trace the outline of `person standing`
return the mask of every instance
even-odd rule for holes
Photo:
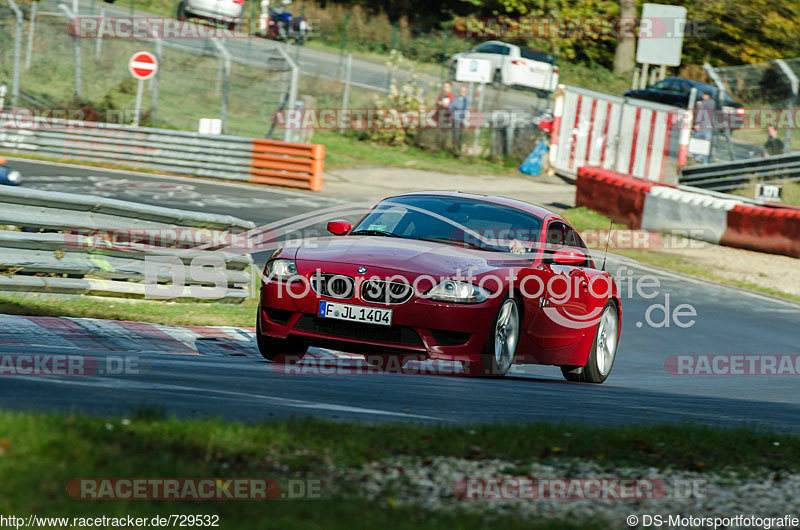
[[[453,141],[453,151],[458,157],[461,153],[463,131],[468,117],[469,100],[467,94],[468,91],[466,85],[459,86],[459,95],[451,103],[448,110],[452,113]]]
[[[455,98],[455,96],[452,91],[452,86],[449,81],[445,81],[442,86],[441,90],[437,96],[435,103],[436,107],[435,120],[438,128],[437,135],[437,142],[441,145],[442,149],[446,149],[447,139],[445,128],[450,121],[448,114],[450,105]]]
[[[696,102],[695,111],[695,137],[709,142],[708,148],[710,154],[711,145],[713,134],[713,119],[716,108],[716,103],[711,97],[711,93],[707,91],[702,94],[700,101]],[[700,161],[705,164],[709,162],[710,156],[709,154],[700,155]]]
[[[438,110],[448,109],[450,105],[455,98],[455,96],[452,90],[452,86],[449,81],[445,81],[442,86],[442,89],[437,96],[436,101],[436,105]]]
[[[763,156],[772,156],[779,155],[784,153],[784,145],[778,136],[778,131],[774,125],[767,126],[768,138],[764,145],[765,152]]]

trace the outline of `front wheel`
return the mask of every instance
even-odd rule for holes
[[[297,340],[292,338],[286,339],[280,339],[263,335],[261,331],[261,310],[259,307],[256,326],[256,338],[258,347],[262,356],[269,361],[285,363],[295,363],[300,361],[307,351],[308,346]]]
[[[619,318],[615,302],[609,301],[605,306],[597,326],[595,337],[586,365],[582,367],[561,367],[562,373],[566,380],[574,382],[602,383],[608,378],[614,362],[618,343]]]
[[[465,366],[466,373],[471,376],[478,376],[501,377],[507,373],[514,361],[519,341],[521,325],[519,306],[515,298],[508,297],[502,302],[488,334],[480,363],[471,363]]]

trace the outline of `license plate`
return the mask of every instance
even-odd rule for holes
[[[325,301],[321,301],[319,307],[318,316],[326,318],[332,318],[342,320],[383,325],[389,326],[391,323],[392,310],[338,303]]]

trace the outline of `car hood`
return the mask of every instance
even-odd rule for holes
[[[476,275],[501,268],[530,266],[531,260],[508,253],[475,250],[452,245],[424,241],[376,236],[345,236],[329,238],[319,238],[308,240],[297,248],[295,259],[307,265],[313,263],[317,266],[327,263],[350,264],[357,266],[374,267],[418,274],[428,274],[436,276],[450,276],[458,271],[465,272],[472,269]]]

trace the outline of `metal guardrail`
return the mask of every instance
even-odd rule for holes
[[[174,288],[169,298],[196,299],[196,287],[209,285],[209,278],[194,278],[192,265],[210,259],[224,263],[225,292],[217,301],[240,302],[250,296],[252,257],[247,253],[218,250],[232,240],[226,236],[232,230],[244,232],[255,227],[254,223],[230,216],[178,210],[104,198],[3,186],[0,193],[0,291],[63,294],[83,294],[130,298],[148,298],[147,281],[169,287],[175,279],[174,272],[183,277],[183,288]],[[211,243],[199,248],[180,248],[175,244],[179,234],[185,229]],[[147,262],[152,258],[171,261],[171,267],[152,267],[147,275]]]
[[[106,123],[80,122],[73,124],[60,120],[48,120],[34,128],[1,128],[3,123],[17,124],[21,120],[17,114],[0,114],[0,148],[14,152],[32,152],[60,158],[73,158],[129,165],[180,174],[286,186],[321,191],[325,146],[317,144],[305,144],[223,135],[206,135],[185,131],[129,126]]]
[[[796,152],[781,155],[753,158],[728,162],[723,162],[682,168],[680,174],[680,184],[717,191],[727,191],[747,186],[754,179],[760,182],[777,182],[800,181],[800,153]]]

